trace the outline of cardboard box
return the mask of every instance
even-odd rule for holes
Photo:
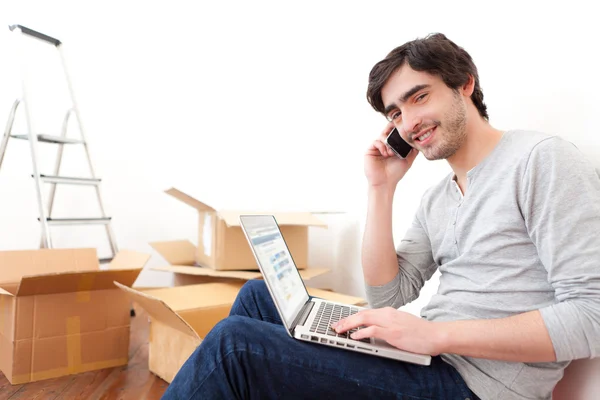
[[[152,270],[171,272],[174,274],[174,286],[180,286],[203,283],[217,282],[228,283],[237,280],[242,282],[252,279],[259,279],[263,277],[259,271],[220,271],[205,267],[195,266],[194,256],[195,258],[196,248],[190,241],[185,240],[177,241],[154,242],[149,244],[164,258],[172,265],[152,267]],[[330,271],[328,268],[306,268],[299,271],[302,278],[306,280],[322,275]],[[254,265],[257,265],[255,260],[253,257]]]
[[[208,267],[218,270],[258,270],[257,266],[251,250],[240,226],[239,215],[244,214],[251,214],[255,215],[263,213],[228,210],[218,210],[175,188],[171,188],[165,192],[196,209],[199,214],[199,227],[198,246],[195,252],[195,263],[200,266]],[[323,227],[328,226],[309,212],[293,212],[291,213],[272,213],[280,226],[282,234],[299,269],[307,268],[308,264],[308,230],[310,226]]]
[[[0,251],[0,368],[12,385],[127,364],[130,332],[130,301],[124,293],[113,285],[115,280],[127,286],[131,286],[148,260],[149,255],[128,251],[120,251],[106,270],[100,270],[96,249],[44,249],[25,251]]]
[[[149,346],[149,370],[170,383],[184,363],[212,328],[220,321],[228,316],[232,305],[243,282],[219,283],[209,283],[143,291],[132,289],[115,282],[116,285],[129,295],[131,299],[145,309],[151,318]],[[339,302],[360,305],[365,304],[363,299],[318,289],[307,288],[311,295]]]

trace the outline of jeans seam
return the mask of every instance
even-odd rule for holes
[[[245,304],[243,301],[239,301],[239,302],[241,306],[244,310],[246,314],[246,316],[251,317],[252,314],[250,313]]]
[[[260,315],[261,318],[258,320],[261,320],[275,324],[279,324],[279,323],[275,318],[268,316],[264,316]],[[244,310],[246,314],[241,316],[252,318],[255,319],[257,318],[252,317],[253,313],[250,313],[243,301],[239,301],[241,306]],[[236,315],[238,314],[234,314],[232,315]]]
[[[219,364],[223,363],[224,359],[237,352],[246,352],[260,357],[265,358],[264,354],[250,351],[243,349],[237,350],[232,350],[228,352],[222,357],[217,361],[215,366],[209,373],[206,377],[191,394],[188,400],[193,400],[196,394],[201,387],[206,381],[211,374],[216,370]],[[396,396],[401,395],[412,399],[419,400],[433,400],[428,397],[424,397],[409,395],[408,394],[391,392],[389,390],[378,387],[371,384],[367,384],[361,383],[363,386],[367,386]],[[319,373],[324,374],[333,378],[339,379],[340,377],[331,374],[327,372],[322,371],[318,371]],[[301,368],[305,368],[304,366],[297,364],[292,363],[294,362],[289,362],[286,364]]]
[[[193,400],[193,399],[198,391],[201,387],[206,381],[209,377],[217,368],[223,361],[226,357],[235,352],[237,350],[232,350],[228,352],[216,362],[214,367],[207,375],[204,380],[203,380],[199,383],[197,388],[193,391],[188,399],[189,400]]]

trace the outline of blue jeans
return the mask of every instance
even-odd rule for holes
[[[285,331],[263,280],[254,280],[246,283],[240,291],[228,317],[216,325],[184,364],[163,396],[163,400],[214,399],[365,399],[477,399],[454,368],[437,357],[433,357],[431,366],[422,366],[301,341],[291,338]]]

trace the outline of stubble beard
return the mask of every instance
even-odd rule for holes
[[[454,155],[463,144],[466,138],[466,107],[463,101],[455,94],[455,100],[448,112],[444,115],[443,122],[439,121],[434,122],[439,131],[436,134],[436,143],[432,146],[420,150],[428,160],[436,160],[447,159]],[[440,135],[442,130],[445,135]]]

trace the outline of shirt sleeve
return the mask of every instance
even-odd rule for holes
[[[552,137],[541,142],[531,151],[523,177],[521,192],[522,197],[521,208],[528,232],[538,251],[539,256],[547,272],[548,280],[555,291],[556,303],[539,310],[551,338],[558,362],[600,356],[600,180],[589,160],[571,143],[558,137]]]
[[[437,266],[433,258],[432,250],[429,238],[419,218],[418,212],[410,227],[396,249],[398,264],[398,273],[393,280],[383,286],[374,286],[366,285],[366,296],[371,308],[380,308],[389,306],[398,308],[416,299],[425,283],[435,273]]]

